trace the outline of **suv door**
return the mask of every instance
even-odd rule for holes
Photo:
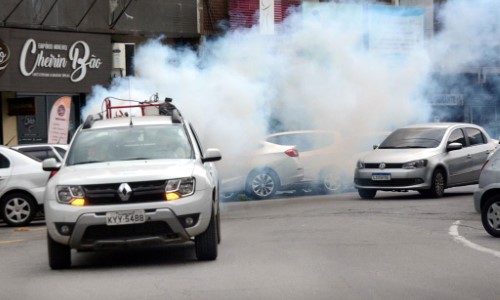
[[[467,179],[467,181],[476,182],[478,181],[480,173],[482,166],[490,153],[494,150],[494,146],[492,143],[488,143],[488,141],[484,133],[480,130],[476,128],[468,127],[464,129],[464,130],[469,143],[469,154],[468,154],[471,159],[471,170]]]

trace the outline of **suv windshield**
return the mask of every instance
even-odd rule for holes
[[[446,129],[442,128],[403,128],[397,130],[389,135],[382,143],[379,148],[380,149],[408,148],[433,148],[438,147],[445,133]]]
[[[68,154],[67,165],[113,161],[156,159],[188,159],[192,157],[192,147],[186,135],[186,131],[182,125],[163,125],[161,126],[148,126],[118,127],[87,130],[82,130],[73,143]]]

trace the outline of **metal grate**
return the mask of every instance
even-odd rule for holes
[[[85,197],[89,205],[121,204],[126,203],[151,202],[160,201],[165,201],[165,188],[166,180],[161,180],[159,181],[137,182],[132,182],[128,183],[132,190],[132,194],[128,201],[122,201],[118,194],[118,188],[121,183],[110,184],[88,185],[83,186]]]

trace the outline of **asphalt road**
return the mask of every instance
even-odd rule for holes
[[[491,238],[482,227],[479,214],[474,211],[472,200],[473,187],[447,190],[446,197],[439,199],[423,199],[418,193],[379,193],[375,200],[360,200],[356,193],[327,196],[308,196],[260,201],[222,203],[222,240],[217,261],[211,262],[199,262],[195,260],[193,248],[190,244],[129,251],[73,253],[73,269],[53,272],[48,266],[44,221],[25,228],[16,229],[0,225],[0,299],[242,299],[500,299],[500,239]]]

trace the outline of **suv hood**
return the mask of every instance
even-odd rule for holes
[[[143,181],[166,180],[166,179],[188,177],[193,176],[195,160],[187,159],[166,160],[154,160],[154,164],[152,160],[118,161],[77,165],[64,167],[58,172],[59,184],[68,184],[81,185],[94,184],[111,183],[134,182]]]
[[[404,163],[416,160],[429,158],[439,153],[438,148],[433,148],[429,149],[377,149],[369,153],[360,159],[365,163],[378,163],[382,162],[387,163]]]

